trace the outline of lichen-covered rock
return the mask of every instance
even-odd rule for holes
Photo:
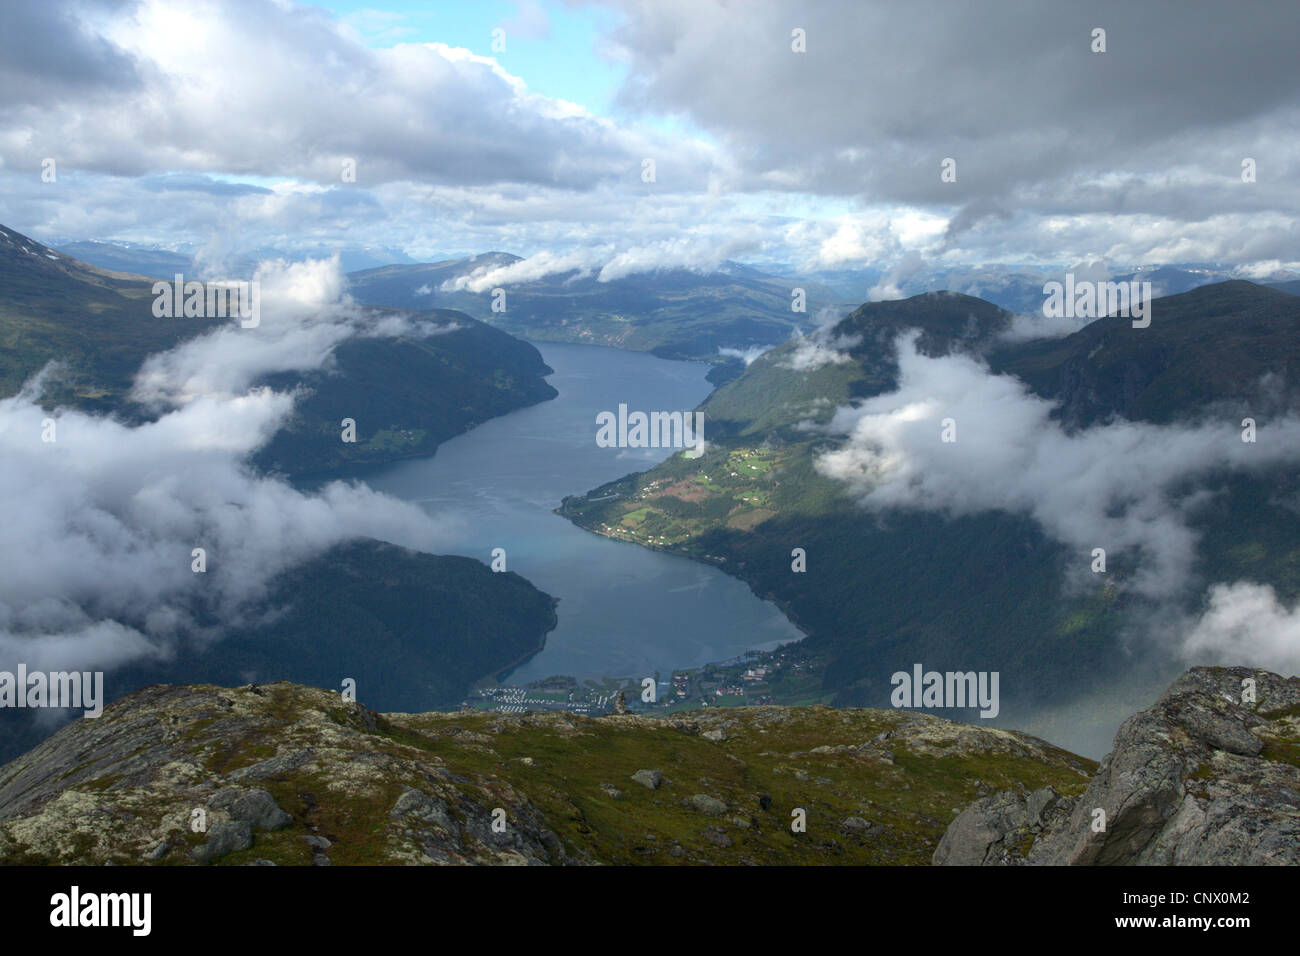
[[[421,736],[328,691],[281,683],[234,689],[155,685],[111,704],[100,718],[77,720],[0,770],[0,863],[254,863],[321,865],[348,863],[582,863],[567,852],[526,798],[507,783],[487,774],[451,774]],[[509,823],[504,833],[492,830],[493,810],[502,809]]]
[[[987,864],[1013,863],[1084,865],[1148,864],[1163,865],[1300,864],[1300,679],[1239,667],[1194,668],[1171,685],[1149,709],[1125,720],[1092,782],[1082,796],[1040,807],[1033,794],[1003,793],[976,801],[951,824],[935,853],[934,863]]]

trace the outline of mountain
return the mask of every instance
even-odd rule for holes
[[[268,375],[257,384],[303,390],[291,420],[256,457],[260,467],[296,476],[315,475],[358,464],[370,464],[432,454],[440,443],[497,415],[553,398],[557,393],[543,378],[551,373],[534,347],[457,311],[437,310],[423,316],[438,323],[432,334],[354,337],[336,346],[328,370]],[[66,406],[140,422],[156,414],[131,400],[130,387],[145,358],[220,327],[226,320],[198,318],[160,319],[152,315],[152,280],[111,272],[75,260],[0,226],[0,396],[11,395],[52,360],[61,367],[41,396],[46,407]],[[357,442],[340,442],[340,423],[345,417],[357,421]],[[398,313],[377,308],[369,313],[377,321]]]
[[[414,263],[413,259],[400,250],[359,246],[334,246],[299,244],[290,249],[262,248],[247,250],[220,263],[216,275],[206,265],[207,259],[189,253],[119,242],[96,240],[76,240],[56,243],[57,250],[68,256],[104,269],[170,280],[179,272],[189,279],[209,280],[228,279],[251,279],[260,261],[280,259],[298,261],[307,258],[328,258],[337,254],[344,271],[356,271],[396,263]]]
[[[372,705],[386,709],[456,709],[476,682],[497,677],[539,652],[556,623],[555,600],[513,572],[494,572],[481,562],[467,557],[424,554],[379,541],[361,539],[343,543],[288,571],[272,582],[267,598],[245,616],[254,623],[232,628],[199,606],[192,610],[212,631],[203,642],[174,642],[166,659],[148,659],[113,669],[104,678],[109,700],[153,683],[206,681],[224,683],[289,680],[336,688],[349,678]],[[48,723],[30,720],[31,710],[0,710],[0,759],[8,759],[39,742],[51,732]]]
[[[381,463],[433,454],[440,444],[494,417],[553,398],[559,393],[543,378],[552,372],[534,346],[457,311],[440,309],[420,314],[453,330],[425,336],[360,337],[347,340],[334,348],[332,368],[300,373],[279,373],[267,376],[258,383],[281,389],[305,389],[290,420],[253,459],[263,468],[296,476],[330,474],[344,467]],[[345,417],[358,423],[356,443],[340,442],[340,424]]]
[[[834,710],[822,707],[712,708],[675,719],[620,715],[590,718],[567,714],[380,714],[331,692],[288,683],[147,687],[113,704],[97,719],[76,721],[0,770],[0,862],[12,864],[174,865],[577,864],[776,864],[903,865],[1003,863],[1300,864],[1300,681],[1242,668],[1197,668],[1184,675],[1150,708],[1127,721],[1101,766],[1032,737],[901,710]],[[1239,704],[1246,677],[1255,683],[1256,701]],[[1107,812],[1106,830],[1092,832],[1095,807]],[[807,829],[791,828],[801,808]],[[203,829],[190,825],[201,808]]]
[[[401,308],[451,307],[463,311],[511,333],[531,340],[593,344],[650,352],[665,358],[719,360],[719,349],[744,349],[775,345],[845,309],[842,298],[823,285],[767,275],[736,263],[725,263],[714,272],[700,273],[685,269],[669,269],[635,274],[607,281],[573,271],[525,281],[500,283],[505,290],[504,311],[494,312],[492,292],[443,291],[442,284],[484,268],[503,267],[523,260],[505,253],[494,252],[465,259],[418,265],[397,265],[349,274],[352,294],[359,302]],[[794,288],[804,288],[806,312],[792,312]]]
[[[808,636],[784,654],[804,675],[798,700],[808,699],[808,674],[820,685],[816,699],[840,705],[885,706],[890,696],[889,674],[913,662],[943,661],[946,669],[1000,671],[1006,689],[999,724],[1031,726],[1092,695],[1132,695],[1169,678],[1174,661],[1157,656],[1135,660],[1129,635],[1154,608],[1125,586],[1141,568],[1136,558],[1113,554],[1107,575],[1071,580],[1079,556],[1019,507],[957,513],[900,506],[868,512],[851,497],[848,486],[816,469],[820,457],[845,447],[849,437],[827,430],[836,410],[897,389],[899,369],[892,341],[902,330],[915,329],[922,354],[971,354],[1057,403],[1056,413],[1070,429],[1126,415],[1158,423],[1193,422],[1212,414],[1236,424],[1251,411],[1263,430],[1295,397],[1296,348],[1300,347],[1300,300],[1245,282],[1228,282],[1153,301],[1151,326],[1137,331],[1127,319],[1100,319],[1069,338],[1006,345],[1000,335],[1013,316],[988,302],[949,292],[868,304],[820,334],[772,349],[703,402],[708,448],[698,460],[676,455],[647,472],[627,476],[563,501],[559,512],[589,531],[705,561],[747,582],[758,596],[774,601]],[[1248,581],[1271,587],[1288,606],[1300,597],[1300,508],[1300,475],[1281,466],[1207,477],[1188,493],[1187,524],[1198,543],[1188,573],[1203,588],[1214,582]],[[1114,730],[1106,706],[1086,708],[1094,727],[1079,719],[1055,733],[1077,749],[1099,748]],[[1198,615],[1204,608],[1201,589],[1161,613]],[[795,573],[791,553],[798,547],[806,554],[806,572]]]
[[[1040,315],[1045,298],[1043,287],[1048,281],[1062,281],[1072,267],[1005,264],[988,264],[979,266],[944,266],[928,265],[923,269],[899,272],[878,268],[818,270],[809,274],[810,279],[824,284],[846,299],[860,301],[878,297],[878,287],[889,287],[896,297],[910,297],[931,291],[952,291],[980,298],[1017,314]],[[1170,265],[1130,267],[1113,273],[1080,266],[1089,278],[1102,278],[1117,282],[1151,282],[1151,297],[1161,297],[1189,291],[1200,286],[1232,279],[1233,271],[1218,264],[1183,263]]]
[[[995,370],[1015,375],[1040,395],[1057,403],[1061,420],[1070,427],[1082,427],[1118,416],[1131,420],[1166,423],[1213,404],[1225,407],[1225,415],[1261,417],[1294,405],[1300,397],[1300,378],[1293,373],[1300,365],[1300,297],[1241,280],[1231,280],[1153,301],[1150,327],[1134,335],[1130,318],[1103,318],[1062,339],[1039,340],[991,353],[989,362]]]
[[[218,321],[198,318],[175,322],[153,317],[151,283],[147,280],[90,266],[55,251],[0,225],[0,396],[10,396],[48,363],[57,360],[63,371],[44,393],[49,406],[62,405],[102,413],[118,411],[145,356],[169,349],[218,325]]]
[[[170,280],[178,273],[188,276],[195,270],[192,256],[172,251],[139,247],[133,245],[90,240],[58,243],[58,251],[70,257],[102,269],[125,273]]]

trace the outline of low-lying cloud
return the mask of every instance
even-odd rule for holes
[[[1231,469],[1257,470],[1300,459],[1300,423],[1290,417],[1270,424],[1268,440],[1243,443],[1238,421],[1216,421],[1170,426],[1122,422],[1066,434],[1051,417],[1052,403],[1033,395],[1014,377],[993,374],[978,360],[962,354],[933,358],[917,353],[914,333],[899,340],[899,390],[838,410],[828,428],[849,436],[844,446],[817,459],[817,470],[846,483],[852,495],[868,509],[915,508],[957,516],[995,510],[1029,514],[1049,535],[1079,552],[1080,567],[1087,568],[1093,548],[1140,556],[1128,585],[1139,595],[1159,601],[1180,596],[1189,583],[1198,539],[1188,520],[1208,492],[1180,493],[1180,483]],[[941,440],[949,418],[956,441]]]
[[[369,324],[346,300],[336,262],[264,267],[263,323],[256,329],[223,328],[148,361],[139,378],[136,391],[168,406],[156,420],[135,426],[74,410],[44,411],[37,400],[44,383],[38,375],[20,394],[0,401],[0,497],[12,504],[0,548],[0,660],[40,669],[108,669],[132,660],[168,654],[180,641],[217,639],[226,627],[258,623],[274,577],[344,541],[365,535],[420,550],[433,550],[439,539],[439,524],[418,507],[377,493],[363,485],[334,482],[311,494],[250,470],[246,458],[272,436],[292,412],[294,396],[247,384],[264,372],[325,366],[332,346],[352,334],[391,334],[405,319]],[[195,548],[206,551],[206,572],[191,570]]]
[[[291,263],[279,260],[259,264],[253,279],[261,284],[264,317],[255,329],[229,325],[145,360],[132,390],[132,399],[152,407],[174,407],[202,396],[233,396],[243,394],[259,379],[271,373],[330,368],[334,347],[352,337],[427,336],[456,330],[457,324],[423,318],[411,313],[379,312],[360,308],[349,298],[338,258]]]
[[[701,274],[713,273],[732,256],[759,248],[761,243],[756,234],[744,229],[738,235],[723,237],[694,237],[657,241],[619,250],[612,244],[580,249],[560,254],[542,252],[528,258],[506,264],[484,266],[443,282],[439,289],[444,292],[466,291],[480,293],[571,273],[573,278],[594,278],[601,283],[610,282],[636,275],[664,270],[682,269]]]

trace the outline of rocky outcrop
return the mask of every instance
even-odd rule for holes
[[[950,824],[933,857],[937,865],[1143,865],[1300,864],[1300,681],[1263,671],[1235,668],[1194,668],[1169,687],[1151,708],[1125,720],[1088,790],[1076,797],[1063,797],[1049,789],[1003,792],[975,801]]]
[[[530,802],[505,781],[491,775],[451,772],[420,735],[329,692],[283,683],[231,689],[154,685],[110,705],[99,719],[78,719],[0,771],[0,863],[278,863],[326,865],[333,863],[484,863],[529,864],[583,862],[569,855]]]

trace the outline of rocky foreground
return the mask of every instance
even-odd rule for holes
[[[287,683],[240,687],[154,686],[121,699],[94,720],[79,719],[0,771],[0,862],[15,864],[356,864],[835,863],[842,864],[1299,862],[1300,849],[1300,681],[1239,669],[1197,669],[1178,681],[1152,709],[1127,721],[1102,766],[1024,734],[952,722],[915,712],[797,707],[722,708],[679,717],[465,714],[379,715],[334,693]],[[1242,676],[1257,680],[1258,702],[1242,705],[1224,696],[1241,690]],[[1107,831],[1092,833],[1093,806],[1107,809]]]
[[[1151,708],[1125,720],[1090,786],[1080,795],[1067,795],[1050,786],[1033,792],[1009,791],[979,799],[952,823],[934,855],[934,863],[962,865],[1280,865],[1300,863],[1300,680],[1243,668],[1194,668],[1171,685]]]

